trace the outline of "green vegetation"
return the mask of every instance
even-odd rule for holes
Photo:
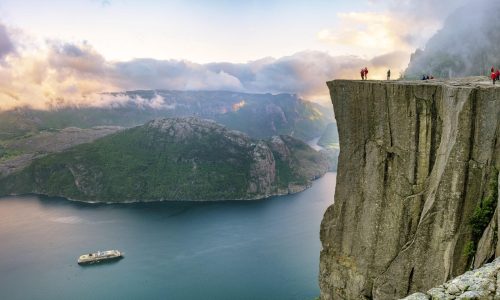
[[[470,241],[468,242],[467,242],[464,248],[463,253],[464,256],[470,259],[471,258],[475,255],[476,251],[476,245],[474,241]]]
[[[467,245],[464,251],[464,255],[470,258],[474,255],[476,251],[477,245],[484,231],[490,222],[493,216],[496,209],[498,198],[498,177],[499,173],[497,169],[493,169],[489,177],[490,178],[488,183],[486,196],[480,201],[469,220],[469,225],[471,229],[472,239]]]
[[[3,161],[14,158],[15,157],[23,153],[21,151],[13,149],[9,149],[1,145],[0,146],[0,162]]]
[[[249,182],[255,181],[251,174],[251,168],[255,163],[254,152],[257,142],[241,134],[230,133],[222,127],[208,122],[209,129],[195,127],[186,129],[181,121],[180,130],[176,127],[178,123],[166,130],[146,125],[132,128],[100,139],[92,143],[82,144],[61,153],[53,154],[36,160],[28,167],[21,172],[0,180],[0,193],[37,193],[62,196],[73,199],[108,202],[119,202],[139,200],[224,200],[253,198],[249,193]],[[286,187],[290,184],[307,184],[309,179],[299,160],[307,164],[314,162],[309,168],[317,168],[322,162],[319,154],[300,141],[288,137],[284,140],[291,153],[291,160],[285,161],[276,159],[277,173],[276,183],[280,187]],[[170,133],[172,129],[179,130],[176,134]]]
[[[230,111],[213,117],[216,121],[232,129],[235,129],[246,133],[253,137],[260,138],[267,138],[273,135],[291,135],[305,141],[309,140],[321,135],[326,126],[333,119],[331,110],[317,104],[299,99],[289,94],[281,94],[279,95],[245,95],[246,104],[240,109],[236,111]]]

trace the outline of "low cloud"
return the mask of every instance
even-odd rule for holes
[[[39,109],[54,109],[65,106],[103,106],[118,105],[127,101],[136,101],[139,105],[143,102],[158,108],[169,108],[162,98],[158,98],[153,101],[147,101],[108,94],[127,90],[150,89],[193,90],[226,90],[255,93],[294,93],[308,100],[327,103],[329,98],[325,81],[338,78],[355,79],[359,78],[359,69],[365,66],[370,67],[370,78],[384,78],[387,68],[398,68],[404,55],[398,52],[392,52],[370,60],[355,56],[332,56],[325,52],[313,51],[306,51],[279,58],[266,58],[241,64],[227,63],[200,64],[184,60],[172,60],[138,59],[121,62],[108,61],[87,42],[67,42],[55,40],[49,40],[33,49],[32,45],[26,46],[21,43],[35,43],[24,38],[18,42],[5,26],[0,25],[0,58],[5,62],[0,64],[0,110],[7,110],[17,107],[26,106]],[[21,44],[18,51],[15,45]]]
[[[125,89],[156,89],[195,90],[243,90],[240,82],[237,78],[222,70],[218,71],[211,70],[204,65],[187,61],[169,60],[141,59],[136,59],[131,61],[115,63],[110,69],[111,81]]]
[[[413,57],[406,74],[410,78],[420,77],[424,74],[432,74],[439,77],[458,77],[476,75],[489,75],[490,66],[494,65],[497,69],[500,65],[500,36],[497,24],[494,17],[500,13],[500,2],[479,0],[457,10],[449,16],[442,29],[431,38],[425,46],[424,51],[418,51]]]
[[[407,52],[401,51],[397,51],[393,52],[374,57],[370,61],[373,66],[377,68],[382,67],[380,68],[384,68],[388,66],[402,66],[408,62],[409,60],[409,56]]]
[[[382,69],[387,67],[396,70],[397,74],[402,73],[409,60],[411,54],[416,49],[425,45],[436,32],[441,29],[446,18],[453,12],[467,4],[478,4],[477,1],[467,0],[444,0],[440,1],[426,0],[415,1],[407,0],[369,0],[371,6],[379,8],[384,5],[388,10],[370,11],[370,6],[367,7],[367,11],[361,12],[341,13],[337,14],[338,24],[332,28],[325,28],[317,33],[317,38],[331,47],[337,52],[348,52],[363,57],[373,57],[370,61],[376,70],[376,76],[380,79]],[[459,22],[467,26],[469,22]],[[478,5],[483,6],[484,2]]]
[[[396,17],[389,13],[383,13],[366,12],[362,13],[342,13],[337,15],[340,23],[335,29],[323,29],[318,34],[318,38],[322,41],[330,44],[335,47],[347,47],[347,49],[356,49],[358,55],[366,55],[373,56],[381,53],[385,53],[395,51],[410,51],[414,48],[412,44],[413,40],[411,28],[418,24],[410,24],[404,20]]]

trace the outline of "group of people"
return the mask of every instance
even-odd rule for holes
[[[494,85],[496,81],[500,80],[500,70],[497,69],[496,72],[494,66],[492,66],[491,69],[491,78],[493,82]]]
[[[367,80],[368,78],[367,79],[368,72],[369,72],[367,67],[365,67],[361,69],[360,73],[362,80]],[[387,80],[390,80],[391,73],[390,68],[387,72]]]
[[[366,67],[364,68],[362,68],[360,72],[362,80],[367,80],[368,70],[368,68]]]
[[[427,80],[434,79],[434,76],[430,75],[431,76],[427,75],[424,74],[422,77],[422,80]]]

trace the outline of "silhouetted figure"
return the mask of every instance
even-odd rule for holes
[[[495,72],[495,69],[493,65],[491,68],[491,73]]]
[[[425,74],[423,75],[421,80],[426,80],[426,75]]]
[[[387,79],[389,82],[391,74],[390,68],[387,72]]]
[[[431,74],[430,79],[434,79],[434,76],[432,75]]]
[[[362,80],[365,80],[365,75],[364,77],[365,72],[364,74],[364,69],[361,69],[360,73],[361,75]]]
[[[428,74],[426,77],[426,80],[429,80],[430,78]]]
[[[364,74],[365,80],[367,80],[368,70],[368,69],[366,66],[364,69]]]
[[[491,78],[493,82],[494,85],[497,77],[496,74],[496,72],[492,72],[491,74]]]

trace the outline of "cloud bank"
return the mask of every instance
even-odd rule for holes
[[[75,106],[103,106],[126,99],[111,98],[102,93],[142,89],[201,90],[228,90],[255,93],[294,93],[306,99],[319,102],[328,103],[329,99],[325,81],[338,78],[349,79],[359,79],[359,69],[366,66],[370,69],[369,79],[384,79],[387,69],[391,69],[393,78],[397,78],[406,67],[412,52],[437,30],[447,14],[470,0],[416,1],[370,0],[374,6],[384,2],[390,9],[384,12],[370,12],[342,13],[337,16],[339,27],[319,31],[317,38],[335,48],[356,49],[351,55],[335,56],[319,51],[306,51],[279,58],[265,58],[245,63],[216,63],[200,64],[185,60],[163,60],[140,58],[127,61],[109,61],[86,41],[74,42],[47,40],[41,44],[21,32],[0,23],[0,111],[25,106],[41,109],[49,109],[68,105]]]
[[[334,57],[326,53],[317,51],[306,51],[277,59],[267,58],[242,64],[226,63],[200,64],[184,60],[170,60],[138,59],[122,62],[108,61],[87,42],[73,43],[58,41],[48,41],[36,51],[18,51],[14,45],[15,35],[9,35],[5,26],[0,26],[0,58],[4,61],[0,65],[0,111],[22,106],[27,106],[38,109],[49,109],[64,106],[103,106],[120,99],[111,99],[101,93],[143,89],[200,90],[227,90],[256,93],[294,93],[314,101],[328,101],[328,91],[324,82],[335,78],[358,79],[358,70],[367,65],[371,70],[370,75],[383,77],[388,66],[403,64],[408,58],[398,52],[391,53],[369,60],[353,56],[340,56]]]
[[[425,74],[431,74],[441,77],[452,77],[478,75],[489,75],[490,66],[500,67],[500,35],[499,26],[495,18],[500,12],[500,2],[480,0],[469,4],[451,14],[440,31],[429,40],[424,51],[417,51],[413,57],[406,74],[410,78],[417,78]]]

